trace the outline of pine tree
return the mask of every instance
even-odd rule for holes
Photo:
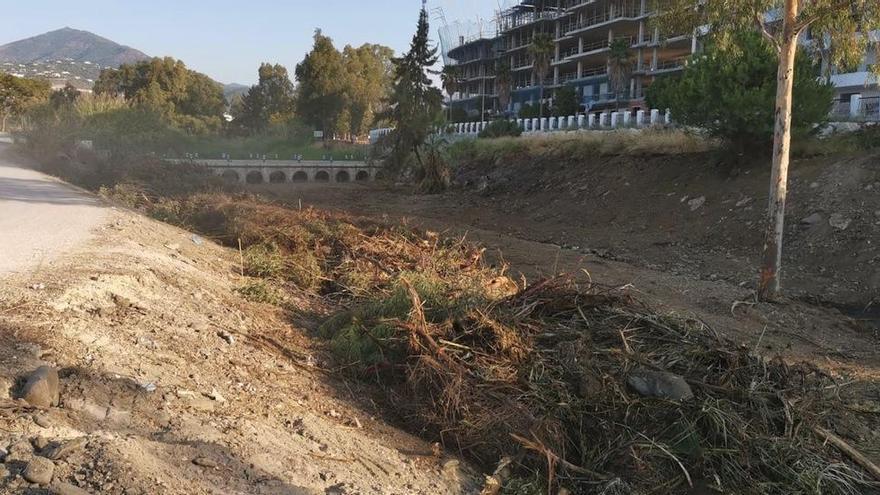
[[[423,7],[420,13],[417,30],[412,40],[409,51],[401,57],[394,60],[394,81],[389,118],[395,128],[392,138],[394,148],[390,165],[398,169],[405,166],[410,156],[414,155],[419,166],[418,172],[423,174],[424,166],[420,153],[420,148],[426,141],[432,124],[442,107],[442,94],[438,88],[433,87],[429,74],[433,73],[430,68],[438,61],[437,48],[430,46],[428,14]]]

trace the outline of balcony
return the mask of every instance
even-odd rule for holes
[[[564,63],[577,58],[582,55],[586,55],[590,54],[599,53],[610,48],[610,42],[606,39],[595,41],[588,43],[584,43],[581,51],[578,51],[578,47],[574,47],[561,53],[558,60],[554,60],[554,64]],[[623,40],[627,42],[629,46],[633,47],[637,46],[637,38],[635,37],[624,36],[615,38],[615,41],[619,40]]]
[[[620,19],[637,19],[641,17],[649,15],[648,13],[642,13],[640,9],[626,9],[619,12],[606,12],[577,22],[573,22],[566,25],[562,26],[562,31],[565,36],[569,36],[578,32],[612,21]]]

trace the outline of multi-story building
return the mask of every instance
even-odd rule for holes
[[[453,107],[462,108],[477,116],[483,108],[496,113],[506,110],[518,111],[524,103],[538,104],[540,83],[536,79],[529,50],[533,38],[539,33],[547,33],[556,41],[548,77],[544,82],[545,98],[551,98],[554,90],[566,85],[575,88],[584,112],[614,106],[624,108],[638,108],[643,105],[644,91],[657,76],[681,70],[685,61],[697,48],[697,39],[691,34],[663,34],[650,25],[649,0],[523,0],[497,13],[495,36],[480,35],[469,38],[464,36],[448,41],[447,62],[460,67],[464,82],[461,90],[451,101]],[[611,43],[616,40],[625,40],[630,49],[627,91],[609,91],[608,61]],[[494,69],[499,60],[506,61],[512,71],[511,104],[509,109],[499,109]]]
[[[444,38],[446,62],[460,68],[462,79],[460,90],[449,102],[454,108],[464,109],[472,117],[518,111],[525,104],[537,105],[541,86],[536,79],[529,50],[533,37],[539,33],[552,35],[555,47],[547,80],[543,83],[545,99],[551,99],[555,90],[569,85],[576,90],[583,112],[599,111],[611,107],[634,110],[643,107],[645,91],[657,77],[682,71],[687,59],[701,47],[700,39],[692,33],[661,33],[650,21],[652,14],[650,0],[522,0],[498,12],[492,34],[481,28],[477,34]],[[871,49],[864,61],[854,72],[829,71],[837,90],[837,113],[856,112],[870,116],[880,113],[880,87],[869,69],[879,61]],[[629,47],[627,90],[612,92],[609,88],[609,58],[612,42],[623,39]],[[512,72],[510,108],[499,108],[495,68],[500,60],[506,61]],[[880,33],[871,33],[872,41],[880,44]]]
[[[880,82],[873,70],[880,61],[880,30],[868,34],[873,49],[869,49],[861,62],[850,71],[843,71],[834,67],[823,66],[823,73],[830,73],[830,81],[835,85],[835,107],[831,112],[837,116],[847,116],[857,119],[880,120]]]

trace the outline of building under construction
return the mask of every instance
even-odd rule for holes
[[[540,92],[529,50],[533,38],[540,33],[546,33],[553,38],[555,47],[547,80],[543,83],[545,100],[551,99],[555,90],[567,85],[575,89],[583,112],[599,111],[609,107],[638,109],[644,106],[644,91],[656,77],[681,70],[689,56],[698,49],[698,39],[691,33],[662,33],[650,24],[652,14],[649,0],[521,0],[498,11],[491,30],[480,24],[479,29],[442,28],[441,35],[446,64],[458,67],[460,79],[458,91],[451,99],[451,106],[465,110],[471,116],[518,112],[523,104],[538,104]],[[626,60],[625,81],[616,83],[614,92],[609,89],[609,55],[616,40],[623,40],[629,48]],[[500,60],[511,68],[511,100],[508,108],[499,108],[494,70]]]

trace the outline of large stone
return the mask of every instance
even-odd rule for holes
[[[694,398],[693,390],[681,376],[666,372],[660,372],[645,370],[635,370],[629,376],[627,382],[633,389],[641,395],[648,397],[655,397],[664,398],[676,401],[684,401]]]
[[[800,220],[800,224],[810,226],[818,224],[823,221],[823,217],[821,213],[816,212]]]
[[[53,368],[48,366],[42,366],[33,372],[28,378],[22,390],[21,397],[32,406],[40,408],[49,408],[58,405],[60,400],[59,391],[59,379],[57,371]]]
[[[73,454],[82,450],[85,446],[87,442],[87,437],[79,437],[51,446],[45,451],[44,456],[52,460],[62,460]]]
[[[48,485],[51,483],[54,473],[55,466],[54,463],[47,459],[42,457],[34,457],[27,465],[23,471],[22,475],[27,481],[41,485]]]
[[[688,201],[688,206],[690,207],[691,211],[695,211],[699,209],[705,204],[706,200],[705,196],[702,196]]]
[[[830,216],[829,220],[829,224],[836,229],[841,230],[846,230],[850,225],[853,219],[848,218],[841,214],[835,213]]]
[[[90,495],[90,493],[86,490],[66,482],[53,482],[49,487],[49,492],[54,495]]]

